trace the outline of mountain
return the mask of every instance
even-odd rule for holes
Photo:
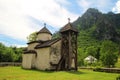
[[[79,32],[78,39],[78,48],[83,48],[85,49],[91,46],[98,47],[100,47],[103,41],[108,40],[114,42],[116,44],[120,44],[120,14],[115,14],[112,12],[107,13],[103,13],[98,10],[94,8],[89,8],[81,17],[77,17],[79,18],[71,24],[75,25],[73,26],[77,28]],[[59,37],[59,32],[56,32],[53,36],[53,38]]]
[[[120,57],[120,14],[116,14],[112,12],[107,13],[103,13],[98,10],[93,8],[89,8],[81,17],[78,17],[78,19],[72,23],[73,26],[77,28],[79,32],[78,35],[78,39],[77,44],[78,42],[78,65],[81,66],[85,66],[86,64],[84,62],[85,57],[89,56],[90,55],[94,56],[97,60],[102,62],[103,61],[105,60],[102,60],[102,56],[103,58],[104,56],[108,58],[110,58],[111,53],[112,54],[116,56],[116,58]],[[55,32],[57,33],[53,34],[53,38],[55,38],[60,37],[60,36],[59,32]],[[104,55],[107,55],[106,54],[110,56],[106,56]],[[102,63],[98,64],[100,66],[101,64]],[[114,57],[112,56],[111,56],[112,58]]]
[[[111,12],[110,12],[106,14],[102,13],[96,9],[92,8],[89,8],[84,14],[75,21],[74,20],[73,25],[75,25],[78,29],[78,30],[87,33],[85,34],[90,36],[88,37],[90,37],[97,40],[101,41],[102,40],[110,40],[116,42],[120,42],[120,14],[115,14]]]
[[[86,29],[91,27],[91,26],[97,22],[98,19],[99,21],[99,19],[102,14],[102,13],[97,10],[98,9],[89,8],[85,13],[74,22],[72,23],[75,25],[79,25],[82,29]]]
[[[82,66],[83,64],[84,66],[84,58],[90,55],[91,55],[98,59],[99,60],[103,59],[102,58],[102,55],[106,54],[106,52],[115,54],[120,55],[120,14],[115,14],[112,12],[106,13],[106,14],[101,12],[98,10],[93,8],[89,8],[84,14],[71,24],[75,25],[73,26],[75,27],[79,30],[78,39],[78,64]]]
[[[112,12],[106,13],[106,14],[101,12],[98,10],[94,8],[90,8],[80,17],[78,17],[78,19],[72,23],[74,26],[75,27],[79,30],[78,41],[78,47],[84,47],[86,48],[92,45],[93,46],[97,46],[101,44],[104,40],[109,40],[113,42],[118,44],[119,43],[120,45],[120,14],[115,14]],[[53,38],[59,37],[59,32],[56,32],[53,36]]]
[[[93,8],[89,8],[81,17],[78,17],[78,19],[72,23],[73,26],[77,28],[79,32],[78,35],[78,65],[82,66],[85,65],[84,62],[84,58],[90,55],[91,55],[98,59],[98,61],[102,59],[102,55],[110,53],[112,54],[112,53],[116,55],[116,56],[120,55],[120,14],[115,14],[112,12],[107,13],[103,13],[98,10]],[[53,36],[53,38],[60,37],[59,32],[56,32]]]

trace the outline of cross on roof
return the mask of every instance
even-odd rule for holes
[[[46,23],[44,23],[44,27],[46,27]]]
[[[70,18],[68,18],[68,22],[70,22]]]

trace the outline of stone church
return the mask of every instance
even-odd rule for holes
[[[74,69],[72,70],[77,70],[77,34],[78,32],[69,21],[68,24],[67,24],[62,28],[61,28],[60,32],[61,34],[61,38],[52,39],[52,35],[50,31],[46,28],[46,25],[44,25],[44,26],[41,30],[37,32],[37,37],[36,41],[33,41],[26,44],[28,44],[27,51],[26,49],[22,55],[22,67],[25,69],[31,69],[35,68],[33,69],[44,70],[70,70]]]

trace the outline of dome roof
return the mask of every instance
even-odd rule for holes
[[[47,33],[52,35],[52,33],[45,27],[43,28],[38,32],[37,33],[37,34],[42,33]]]

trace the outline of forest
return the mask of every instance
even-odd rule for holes
[[[22,60],[22,58],[23,48],[18,48],[14,46],[13,48],[13,46],[9,47],[5,46],[4,44],[0,43],[0,62],[21,62]]]

